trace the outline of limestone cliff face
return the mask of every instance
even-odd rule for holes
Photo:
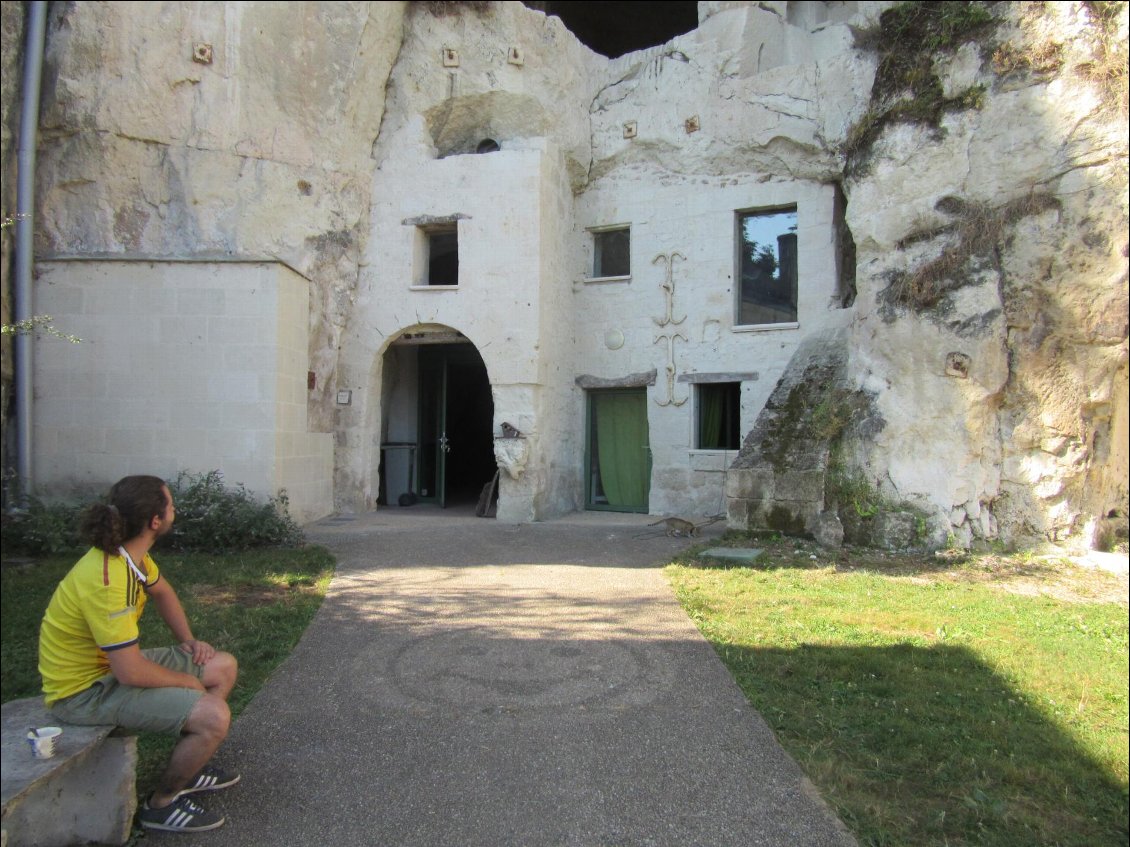
[[[856,457],[883,493],[945,511],[954,537],[964,544],[977,537],[1086,534],[1094,516],[1126,508],[1127,264],[1127,150],[1125,91],[1126,8],[1110,22],[1093,21],[1085,4],[1004,4],[995,20],[964,44],[929,56],[943,99],[977,91],[979,107],[948,111],[936,126],[902,122],[891,125],[875,141],[869,161],[847,183],[849,224],[858,248],[858,299],[850,344],[852,377],[872,394],[887,425],[872,441],[856,444]],[[1104,82],[1094,70],[1104,62],[1122,67],[1121,87]],[[873,110],[915,96],[902,90],[884,101],[877,82]]]
[[[37,249],[43,254],[276,257],[311,279],[311,422],[321,431],[333,428],[332,390],[340,345],[366,258],[380,169],[470,151],[482,139],[549,139],[576,198],[608,182],[723,188],[735,173],[772,183],[841,183],[855,249],[855,292],[827,308],[849,307],[845,380],[872,399],[884,426],[841,445],[843,456],[889,499],[917,504],[960,544],[976,538],[1085,535],[1093,518],[1127,506],[1127,145],[1125,92],[1126,6],[1104,21],[1090,17],[1099,4],[991,4],[987,20],[931,53],[920,42],[893,46],[917,62],[905,78],[891,78],[883,49],[866,41],[892,3],[702,2],[699,29],[664,45],[608,61],[586,49],[558,21],[514,3],[469,4],[449,14],[407,3],[74,3],[52,4],[41,125]],[[5,133],[10,119],[9,5],[5,4]]]
[[[332,426],[326,395],[333,389],[334,351],[350,307],[368,217],[371,152],[384,112],[384,88],[399,47],[404,4],[359,2],[271,4],[157,2],[159,3],[54,3],[49,21],[38,178],[40,188],[37,250],[44,254],[118,254],[169,257],[279,258],[311,280],[312,367],[318,380],[311,404],[311,421],[324,432]]]

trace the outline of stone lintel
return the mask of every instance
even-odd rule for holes
[[[575,384],[582,389],[625,388],[632,388],[652,386],[656,383],[657,369],[649,370],[651,371],[632,374],[623,377],[613,378],[605,378],[584,374],[576,377]]]
[[[676,381],[680,383],[703,384],[715,383],[748,382],[757,381],[759,377],[759,372],[718,372],[716,373],[684,373],[677,376]]]
[[[429,215],[423,215],[402,220],[402,225],[408,226],[427,227],[438,227],[456,223],[460,220],[468,220],[472,217],[463,213],[453,213],[455,214],[437,216]]]

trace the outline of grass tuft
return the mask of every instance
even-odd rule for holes
[[[862,173],[866,168],[870,151],[886,127],[898,123],[913,123],[939,129],[943,116],[950,112],[982,108],[986,89],[980,84],[946,98],[934,62],[939,55],[951,54],[966,43],[988,38],[998,23],[985,4],[977,2],[907,2],[898,4],[883,12],[876,27],[857,36],[857,46],[877,52],[880,58],[872,88],[869,109],[849,130],[843,147],[849,173]]]
[[[917,311],[923,311],[937,306],[944,296],[967,282],[966,265],[974,257],[993,257],[1002,246],[1013,226],[1024,218],[1060,208],[1060,201],[1051,194],[1033,192],[1028,195],[995,207],[980,203],[968,202],[955,197],[948,197],[939,202],[939,209],[955,218],[955,222],[943,227],[912,233],[899,243],[900,250],[911,243],[947,236],[951,242],[937,257],[913,271],[895,273],[883,295],[888,303]]]

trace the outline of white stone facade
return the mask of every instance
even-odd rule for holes
[[[433,432],[435,444],[486,429],[485,463],[465,472],[482,485],[499,468],[498,519],[517,523],[551,517],[590,503],[589,400],[598,385],[645,392],[649,463],[647,510],[654,514],[709,515],[721,512],[732,451],[696,449],[696,397],[703,385],[740,383],[740,429],[747,435],[802,341],[835,334],[846,339],[846,382],[871,398],[881,424],[842,453],[885,497],[925,509],[957,543],[1001,537],[1086,535],[1095,518],[1127,508],[1127,142],[1124,96],[1113,105],[1089,76],[1103,50],[1086,4],[992,4],[993,36],[928,56],[946,98],[972,93],[969,106],[945,111],[935,125],[894,120],[874,136],[863,168],[846,152],[861,128],[906,91],[871,97],[879,55],[855,36],[875,26],[889,2],[701,2],[697,30],[611,61],[582,46],[560,21],[519,4],[153,2],[134,15],[129,4],[54,4],[39,157],[37,247],[41,256],[120,257],[123,278],[160,287],[211,256],[269,258],[297,271],[309,291],[282,311],[308,326],[308,341],[290,345],[280,327],[271,345],[306,352],[284,366],[305,414],[262,392],[253,417],[236,415],[248,385],[274,381],[283,366],[267,361],[213,387],[219,403],[182,434],[195,468],[212,469],[222,447],[226,477],[265,493],[310,483],[305,514],[363,511],[422,490],[421,432],[441,420],[429,403],[440,371],[469,379],[460,357],[469,350],[485,370],[488,417]],[[770,326],[734,326],[739,212],[796,210],[797,320]],[[96,428],[54,454],[73,413],[50,399],[35,410],[50,447],[35,447],[50,481],[119,477],[127,454]],[[971,209],[1000,228],[993,244],[955,264],[938,303],[918,310],[891,302],[891,284],[958,246]],[[112,313],[58,305],[46,279],[104,278],[102,264],[56,262],[37,286],[35,311],[54,314],[58,328],[84,337]],[[630,272],[592,281],[596,232],[630,226]],[[458,284],[428,285],[429,244],[438,230],[458,238]],[[37,381],[72,370],[57,358],[77,349],[47,339]],[[1056,67],[1006,66],[1000,56],[1058,56]],[[224,265],[222,289],[245,289],[242,265]],[[134,438],[141,457],[161,458],[154,432]],[[1108,42],[1125,52],[1126,13]],[[209,65],[192,58],[200,42],[213,48]],[[230,434],[202,445],[197,427]],[[86,391],[108,378],[91,370]],[[1009,216],[1026,196],[1040,202]],[[489,138],[499,150],[475,152]]]
[[[695,450],[695,380],[724,377],[741,383],[741,426],[748,431],[801,338],[845,325],[851,312],[839,307],[833,184],[821,179],[821,154],[813,152],[793,156],[808,178],[785,178],[751,158],[746,171],[681,173],[649,159],[656,145],[697,145],[685,122],[698,111],[722,124],[721,133],[741,133],[715,90],[719,39],[734,39],[731,27],[757,10],[719,14],[675,45],[695,56],[692,64],[659,47],[603,66],[568,43],[556,54],[542,39],[554,21],[507,5],[479,29],[473,16],[451,19],[414,16],[407,42],[464,43],[457,68],[445,68],[425,49],[402,55],[390,85],[389,113],[378,144],[371,237],[339,366],[338,385],[353,392],[353,406],[337,412],[344,445],[338,452],[337,495],[345,509],[372,509],[378,492],[379,445],[411,435],[414,395],[392,410],[381,406],[389,345],[428,326],[457,330],[477,348],[489,374],[494,410],[495,454],[502,468],[498,518],[513,521],[537,520],[586,506],[586,391],[576,383],[584,375],[614,381],[645,371],[659,374],[646,391],[651,463],[648,510],[656,514],[706,515],[724,512],[724,472],[736,451]],[[784,207],[796,208],[799,263],[798,321],[783,325],[734,328],[738,211]],[[421,286],[420,227],[458,219],[459,285],[455,288]],[[631,227],[631,273],[593,282],[593,229],[615,225]],[[549,114],[566,54],[575,59],[565,80],[601,90],[586,121],[589,100],[577,86],[558,95],[573,111]],[[524,43],[524,64],[517,68],[506,60],[508,43]],[[580,147],[573,126],[590,123],[594,149]],[[578,185],[581,159],[601,160],[600,170]],[[502,140],[497,152],[475,153],[476,143],[497,134]],[[814,134],[825,117],[809,108],[803,121]],[[501,436],[504,421],[515,426],[524,436],[513,443]],[[796,83],[812,98],[818,94],[813,73]],[[811,44],[796,38],[793,47],[811,59]],[[778,132],[779,115],[767,119],[766,133]],[[633,119],[638,135],[627,139],[624,125]],[[641,83],[649,76],[664,77],[661,84]]]
[[[306,408],[309,282],[279,263],[186,262],[73,260],[39,263],[38,306],[82,340],[77,344],[45,335],[35,343],[34,471],[38,489],[58,494],[103,493],[107,482],[135,472],[174,478],[181,470],[197,474],[219,469],[228,483],[240,483],[267,496],[286,491],[292,516],[302,522],[327,515],[332,503],[332,435],[308,432]]]

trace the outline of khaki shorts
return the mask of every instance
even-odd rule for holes
[[[204,692],[200,690],[174,687],[144,688],[123,685],[111,674],[100,679],[85,690],[56,702],[49,709],[50,713],[63,722],[81,725],[100,725],[113,724],[128,730],[174,735],[179,735],[192,709]],[[146,649],[141,651],[146,658],[165,667],[202,678],[203,666],[193,664],[192,655],[176,647]]]

